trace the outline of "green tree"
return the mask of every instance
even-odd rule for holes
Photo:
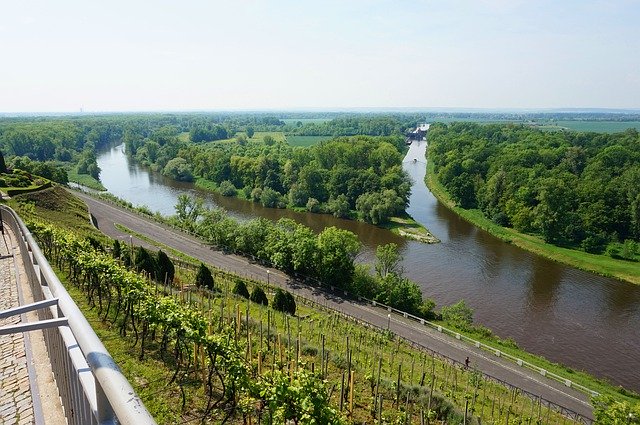
[[[449,306],[442,306],[441,312],[443,320],[462,327],[468,326],[473,323],[473,310],[467,306],[464,300],[460,300],[460,301],[456,303]]]
[[[318,236],[317,240],[318,254],[318,259],[316,265],[316,274],[323,282],[343,288],[348,287],[351,282],[354,271],[354,260],[360,248],[360,244],[355,234],[332,226],[324,229]]]
[[[281,195],[273,189],[266,187],[268,188],[263,188],[260,198],[260,201],[263,206],[270,208],[275,208],[279,206],[281,201]]]
[[[221,182],[219,186],[219,191],[223,196],[232,197],[237,195],[237,189],[230,180],[225,180],[225,181]]]
[[[253,127],[247,127],[246,132],[247,137],[249,138],[253,138],[255,131]]]
[[[292,315],[295,315],[296,308],[296,304],[294,299],[292,295],[287,291],[283,291],[282,289],[278,288],[275,293],[272,305],[275,310]]]
[[[135,269],[139,272],[143,272],[152,276],[155,277],[157,268],[156,266],[156,262],[152,255],[143,246],[137,247],[134,255],[135,261]]]
[[[199,219],[205,213],[204,202],[203,198],[195,198],[185,194],[183,194],[178,196],[178,201],[175,207],[176,217],[180,225],[185,227],[190,230],[195,229]]]
[[[376,259],[375,270],[378,277],[383,278],[391,273],[402,275],[403,271],[400,264],[403,259],[398,250],[398,246],[394,243],[378,246],[376,250]]]
[[[234,286],[233,291],[233,293],[247,299],[249,299],[250,295],[248,290],[244,281],[240,279],[237,279]]]
[[[0,152],[0,173],[7,173],[7,169],[4,157],[1,151]]]
[[[156,276],[158,281],[163,282],[172,283],[175,275],[175,268],[173,263],[166,253],[165,254],[162,250],[158,250],[156,261],[157,267],[157,272]]]
[[[121,253],[122,251],[120,242],[118,239],[114,239],[113,241],[112,256],[117,259],[118,259],[121,257]]]
[[[191,168],[188,162],[183,158],[178,157],[169,160],[163,170],[163,175],[167,176],[175,180],[189,182],[193,181],[193,176]]]
[[[213,277],[210,270],[204,263],[200,263],[196,277],[196,281],[195,283],[198,288],[205,288],[211,290],[215,290],[215,285]]]
[[[268,306],[268,299],[266,295],[266,294],[262,288],[256,285],[255,285],[252,292],[251,291],[250,299],[252,302],[266,306]]]

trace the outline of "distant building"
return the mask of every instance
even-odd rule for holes
[[[429,124],[424,123],[417,125],[416,129],[406,135],[407,136],[407,140],[406,141],[409,145],[412,141],[417,140],[424,140],[426,136],[426,134],[429,128]]]

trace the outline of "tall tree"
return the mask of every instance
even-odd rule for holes
[[[1,151],[0,152],[0,173],[6,173],[7,171],[5,160],[3,155]]]

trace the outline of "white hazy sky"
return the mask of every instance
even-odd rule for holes
[[[0,112],[90,111],[334,108],[368,107],[521,108],[583,107],[640,108],[640,1],[542,0],[339,0],[307,1],[227,0],[158,0],[150,1],[122,0],[13,0],[0,4]]]

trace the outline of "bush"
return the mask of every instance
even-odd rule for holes
[[[155,276],[156,272],[156,264],[155,260],[147,250],[143,247],[137,247],[135,251],[134,257],[135,263],[135,269],[139,272],[143,272],[150,275]]]
[[[462,300],[457,303],[453,304],[449,306],[443,306],[441,310],[442,318],[444,321],[463,327],[467,327],[473,323],[473,310],[467,306],[464,300]]]
[[[235,285],[233,289],[233,293],[247,299],[249,299],[250,296],[248,290],[244,281],[239,279],[235,281]]]
[[[253,290],[250,296],[250,300],[255,303],[265,305],[263,306],[268,306],[268,299],[263,289],[260,287],[256,285]]]
[[[321,211],[321,205],[319,201],[317,199],[313,198],[309,198],[306,204],[306,208],[309,212],[316,213],[320,213]]]
[[[165,282],[170,283],[173,281],[175,273],[175,268],[172,261],[170,259],[162,250],[159,250],[157,254],[157,280],[161,282]]]
[[[237,195],[237,189],[231,181],[227,180],[220,182],[219,188],[219,192],[224,196],[228,197],[232,197]]]
[[[296,304],[292,294],[287,291],[282,291],[279,287],[276,291],[272,305],[275,310],[292,315],[295,315],[296,308]]]
[[[201,263],[196,276],[196,286],[199,288],[205,288],[211,290],[215,289],[213,276],[212,276],[211,272],[207,266],[203,263]]]

